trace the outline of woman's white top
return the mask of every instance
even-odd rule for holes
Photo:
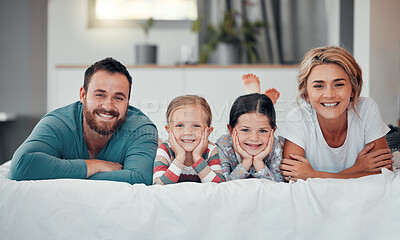
[[[318,122],[316,112],[309,103],[302,103],[300,107],[293,109],[287,116],[285,125],[285,129],[282,136],[305,150],[305,157],[310,163],[315,170],[336,173],[353,166],[358,154],[368,143],[385,136],[390,129],[383,121],[377,103],[371,98],[360,98],[356,110],[359,116],[354,111],[352,108],[347,112],[348,116],[348,124],[346,140],[343,145],[337,148],[330,147],[325,140]]]

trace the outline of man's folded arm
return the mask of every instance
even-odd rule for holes
[[[128,149],[123,166],[123,170],[119,170],[110,172],[101,172],[93,175],[88,179],[105,180],[126,182],[132,184],[139,183],[143,183],[147,185],[152,185],[153,166],[156,153],[158,146],[158,136],[157,131],[154,125],[149,124],[140,128],[141,135],[135,136]]]
[[[9,178],[15,180],[33,180],[44,179],[67,178],[86,178],[87,174],[87,167],[85,161],[82,159],[63,159],[61,158],[64,145],[69,145],[62,142],[59,131],[55,131],[54,124],[49,124],[52,120],[54,123],[54,118],[47,117],[47,118],[42,119],[25,142],[21,145],[13,155]],[[64,147],[71,147],[70,145]]]
[[[10,172],[10,179],[15,180],[35,180],[46,179],[69,178],[86,178],[87,173],[86,162],[82,159],[62,159],[55,157],[43,152],[29,152],[17,156],[16,162],[13,162]]]

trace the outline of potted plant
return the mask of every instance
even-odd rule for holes
[[[261,28],[265,26],[265,25],[262,21],[258,21],[252,22],[246,19],[243,23],[241,29],[242,34],[243,38],[242,43],[242,47],[247,56],[250,63],[257,63],[259,60],[259,56],[257,46],[257,41],[256,37],[260,32]]]
[[[205,43],[201,47],[200,52],[199,63],[206,63],[213,52],[217,50],[219,58],[217,62],[221,64],[230,64],[239,62],[240,52],[240,41],[239,32],[236,21],[235,17],[236,13],[233,9],[226,12],[225,10],[222,22],[216,27],[210,23],[207,27]]]
[[[153,27],[154,23],[153,17],[148,19],[138,23],[140,24],[139,25],[142,29],[144,33],[145,37],[145,43],[141,44],[137,44],[135,49],[136,51],[136,64],[140,65],[147,64],[156,64],[157,62],[157,46],[154,44],[150,44],[149,41],[149,30]]]
[[[235,10],[229,10],[224,12],[224,16],[222,22],[217,27],[211,24],[207,26],[205,43],[200,47],[200,54],[199,63],[207,63],[214,52],[218,53],[217,63],[226,65],[227,64],[234,64],[240,62],[240,53],[243,52],[247,55],[250,62],[255,63],[258,61],[259,57],[257,49],[257,43],[256,36],[260,33],[260,29],[265,25],[262,21],[258,21],[252,22],[246,19],[245,19],[240,27],[237,26],[236,19],[238,15]],[[199,22],[197,21],[191,26],[198,26]],[[201,28],[196,27],[191,30],[197,29],[198,30]]]

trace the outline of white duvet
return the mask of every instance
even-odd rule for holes
[[[14,181],[7,179],[9,162],[0,167],[0,240],[23,239],[303,239],[307,240],[342,239],[400,239],[400,175],[384,169],[382,174],[349,180],[317,179],[287,183],[276,183],[271,181],[255,179],[241,180],[218,184],[183,183],[166,186],[158,186],[132,185],[116,182],[62,179],[41,181]]]

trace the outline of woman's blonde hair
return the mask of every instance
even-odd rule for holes
[[[171,115],[178,109],[182,108],[186,106],[200,106],[205,114],[206,114],[206,122],[209,128],[211,125],[212,119],[212,115],[211,110],[208,103],[207,102],[204,98],[196,95],[184,95],[175,98],[169,103],[166,114],[167,123],[169,124]]]
[[[355,60],[354,57],[343,48],[336,46],[331,46],[327,47],[321,47],[313,49],[307,52],[304,56],[301,63],[300,62],[298,81],[298,92],[297,101],[299,102],[300,99],[307,101],[307,80],[309,75],[314,67],[323,64],[327,64],[331,63],[336,64],[342,67],[349,77],[352,88],[353,93],[353,97],[351,99],[351,104],[354,111],[359,99],[362,88],[363,81],[362,78],[362,72],[360,67]]]

